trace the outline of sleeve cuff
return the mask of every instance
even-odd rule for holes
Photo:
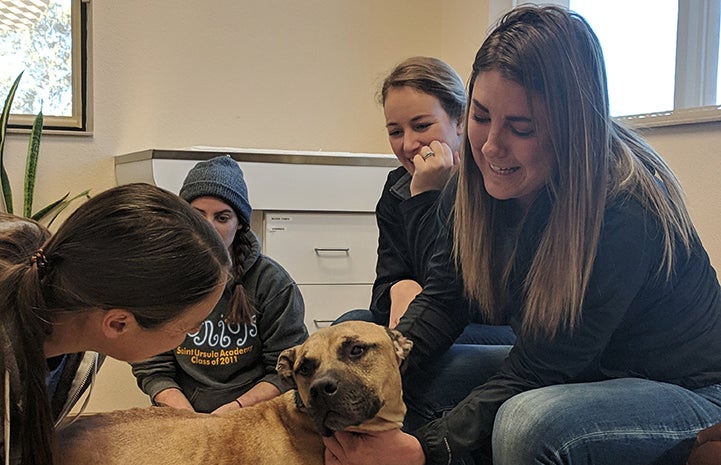
[[[422,448],[426,458],[425,465],[450,465],[453,459],[453,454],[449,442],[445,433],[445,427],[440,420],[436,420],[414,432],[410,433],[417,438]]]

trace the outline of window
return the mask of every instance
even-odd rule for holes
[[[644,114],[671,111],[674,107],[674,98],[677,22],[677,0],[650,0],[646,1],[608,0],[601,2],[590,0],[570,0],[569,8],[586,18],[602,44],[608,79],[611,115],[618,116]],[[653,20],[641,20],[649,17],[649,2],[653,2]]]
[[[721,121],[721,76],[719,68],[719,43],[721,16],[721,0],[555,0],[551,2],[567,7],[583,16],[589,23],[601,41],[607,68],[611,114],[639,127],[661,126],[710,121]],[[521,3],[549,3],[545,1],[510,0],[508,8]]]
[[[23,73],[13,104],[10,127],[30,128],[36,114],[42,110],[44,117],[44,128],[77,131],[87,131],[86,46],[86,3],[80,0],[0,0],[0,95],[3,101],[8,90],[18,75]]]

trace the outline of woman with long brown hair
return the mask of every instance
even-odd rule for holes
[[[690,219],[677,178],[661,156],[639,137],[610,118],[603,55],[597,38],[583,17],[558,7],[521,6],[508,13],[486,39],[476,55],[469,83],[468,119],[456,189],[449,189],[441,203],[453,226],[438,240],[428,284],[396,327],[414,342],[403,387],[409,398],[432,405],[436,399],[418,398],[433,384],[449,387],[482,377],[450,411],[436,411],[436,418],[408,434],[399,431],[361,436],[340,432],[327,439],[326,463],[429,465],[474,462],[504,464],[552,463],[556,464],[683,463],[691,449],[696,432],[721,420],[721,289],[707,254]],[[479,349],[475,362],[463,366],[467,370],[413,384],[430,361],[454,362],[442,355],[469,320],[453,303],[457,285],[491,318],[508,317],[518,340],[498,366]],[[461,273],[462,283],[454,284],[455,268]]]

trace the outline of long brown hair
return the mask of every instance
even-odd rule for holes
[[[605,68],[600,43],[587,22],[578,15],[558,7],[523,6],[515,9],[503,17],[478,51],[469,82],[469,97],[479,73],[493,70],[524,87],[530,95],[539,95],[548,119],[548,132],[555,158],[555,171],[546,188],[552,200],[551,213],[525,280],[524,333],[553,337],[560,328],[574,329],[579,320],[594,261],[607,201],[618,195],[633,195],[657,215],[663,227],[665,249],[662,272],[671,273],[676,240],[688,248],[695,231],[685,206],[683,193],[677,178],[659,155],[637,135],[613,121],[609,114]],[[465,292],[494,320],[502,318],[498,313],[508,298],[506,294],[511,263],[496,255],[501,239],[498,228],[501,212],[507,209],[502,202],[491,197],[485,190],[482,176],[473,159],[466,129],[455,206],[454,250],[456,262],[462,269]]]
[[[50,231],[44,226],[30,219],[5,213],[0,213],[0,274],[4,274],[7,268],[23,263],[28,264],[32,256],[45,242],[50,236]],[[0,361],[2,385],[0,392],[4,393],[5,371],[13,375],[9,377],[11,392],[19,393],[23,388],[24,382],[18,376],[18,362],[13,351],[17,341],[20,329],[14,319],[8,318],[6,314],[8,310],[7,303],[3,303],[3,312],[0,316],[0,342],[2,349],[2,357]],[[16,424],[11,424],[11,445],[16,445],[21,432],[15,430]],[[20,456],[12,448],[13,459]],[[3,412],[5,407],[4,394],[2,398]],[[43,434],[52,434],[47,430],[41,430]]]
[[[4,303],[0,316],[0,326],[12,345],[3,345],[2,371],[11,370],[11,384],[19,389],[11,389],[13,445],[20,447],[23,463],[52,464],[53,421],[45,382],[46,369],[43,343],[53,331],[54,315],[60,312],[81,312],[96,309],[122,308],[132,313],[141,327],[150,328],[158,327],[180,316],[190,307],[208,297],[227,276],[229,263],[227,250],[214,229],[184,201],[175,195],[147,184],[132,184],[113,188],[94,197],[77,209],[42,246],[32,261],[29,254],[25,260],[6,264],[0,271],[0,301]],[[40,243],[37,238],[32,244],[17,244],[28,252]],[[9,242],[15,239],[5,235],[6,228],[0,228],[0,234]]]

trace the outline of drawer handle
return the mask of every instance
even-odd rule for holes
[[[314,248],[315,253],[320,256],[321,254],[326,253],[342,253],[349,256],[349,252],[350,248],[316,248],[318,247]]]
[[[325,320],[313,319],[313,322],[316,328],[319,329],[323,327],[327,327],[331,325],[334,321],[335,320]]]

